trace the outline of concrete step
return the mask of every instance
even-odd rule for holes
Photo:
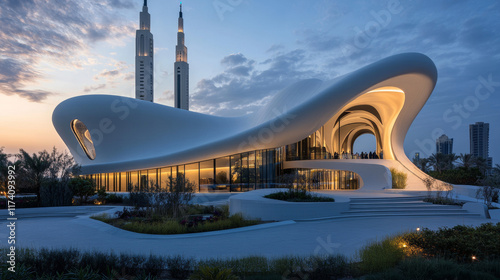
[[[427,197],[424,196],[416,196],[412,197],[391,197],[371,198],[351,198],[351,203],[367,203],[378,202],[376,203],[383,202],[392,202],[413,201],[421,201]]]
[[[461,209],[461,206],[449,205],[417,204],[413,204],[408,206],[402,205],[352,205],[350,206],[350,210],[355,210],[376,209],[413,209],[417,210],[420,209]]]
[[[436,214],[447,213],[458,213],[456,214],[465,213],[470,213],[466,210],[458,209],[420,209],[417,210],[413,209],[400,209],[396,210],[388,209],[373,209],[369,210],[352,210],[340,213],[347,215],[365,213],[395,213],[393,214],[402,213],[413,213],[417,214],[422,213],[432,213]]]
[[[439,213],[435,214],[427,213],[377,213],[373,214],[359,214],[345,215],[326,217],[319,218],[313,219],[302,219],[304,220],[298,219],[294,221],[299,222],[305,222],[325,220],[342,219],[363,218],[380,217],[403,216],[409,216],[432,217],[454,217],[458,216],[465,217],[480,217],[480,214],[466,213]]]
[[[382,206],[387,206],[392,205],[403,206],[422,205],[433,205],[420,201],[414,201],[412,202],[393,202],[391,203],[387,202],[383,202],[363,203],[350,203],[351,206],[367,206],[371,207]]]

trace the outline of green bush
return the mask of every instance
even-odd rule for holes
[[[451,260],[440,259],[436,258],[431,259],[417,258],[409,258],[402,261],[395,267],[380,273],[367,276],[363,279],[370,280],[423,280],[462,279],[474,279],[481,280],[498,279],[494,271],[495,269],[491,267],[491,263],[474,265],[467,265],[459,264]],[[495,266],[499,266],[498,261]]]
[[[189,279],[194,280],[236,280],[241,279],[233,274],[231,269],[222,269],[218,267],[203,266],[193,273]]]
[[[69,182],[69,187],[73,193],[74,195],[79,197],[79,203],[82,204],[87,202],[89,196],[94,195],[95,191],[92,180],[81,177],[74,177],[76,178],[71,178]]]
[[[348,277],[352,274],[350,262],[345,256],[341,255],[329,255],[325,257],[311,257],[311,264],[312,270],[309,275],[310,275],[310,279],[342,279]]]
[[[180,256],[175,256],[167,258],[165,262],[167,266],[170,273],[170,276],[175,279],[184,279],[188,278],[195,265],[195,260],[191,258],[187,258]]]
[[[438,171],[429,171],[429,175],[436,179],[452,184],[471,185],[477,185],[478,181],[484,178],[484,174],[477,168],[475,167],[467,169],[463,167],[459,167],[455,169],[446,170],[442,170],[440,174]]]
[[[404,258],[405,254],[403,250],[398,243],[397,238],[393,237],[388,238],[380,242],[375,242],[364,247],[360,250],[359,255],[361,260],[360,267],[361,271],[365,273],[372,273],[381,271],[385,270],[394,266]]]
[[[290,189],[289,191],[285,191],[277,192],[264,196],[266,198],[267,198],[286,201],[291,202],[332,202],[336,201],[333,198],[327,197],[318,196],[318,195],[310,193],[304,190],[298,190]]]
[[[437,231],[433,231],[428,229],[424,229],[418,232],[404,234],[401,239],[410,246],[418,249],[423,257],[436,257],[452,259],[459,262],[473,262],[472,255],[478,260],[487,260],[500,259],[500,222],[495,225],[490,223],[483,224],[476,228],[468,226],[459,225],[452,228],[441,228]]]
[[[392,188],[395,189],[405,189],[407,185],[407,174],[404,172],[396,170],[398,169],[392,168],[390,170],[392,177]]]
[[[123,196],[112,193],[110,194],[108,194],[106,198],[106,203],[111,204],[120,204],[124,202]]]
[[[454,199],[446,197],[428,197],[422,200],[425,202],[432,203],[432,204],[447,205],[452,205],[463,206],[464,204],[464,202],[460,202]]]

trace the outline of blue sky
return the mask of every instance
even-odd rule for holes
[[[393,54],[405,52],[419,52],[428,55],[437,65],[439,78],[435,91],[409,130],[405,143],[405,149],[410,159],[416,151],[426,155],[435,151],[435,139],[443,133],[454,139],[454,153],[469,153],[468,125],[478,121],[490,122],[490,153],[495,163],[499,163],[500,118],[500,3],[496,1],[421,1],[409,0],[391,1],[275,0],[184,0],[184,24],[190,69],[191,109],[198,112],[227,116],[247,114],[264,105],[277,91],[298,80],[308,78],[331,79]],[[64,99],[83,94],[108,94],[134,97],[134,63],[135,33],[143,0],[86,0],[76,1],[0,0],[0,145],[12,154],[22,147],[32,152],[53,147],[65,148],[51,124],[52,110]],[[179,1],[148,0],[151,28],[155,41],[155,102],[173,106],[173,67]]]

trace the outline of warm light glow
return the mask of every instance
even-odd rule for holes
[[[420,231],[421,230],[419,226],[418,228],[417,226],[416,231]]]
[[[80,120],[76,119],[71,122],[71,128],[76,138],[83,150],[85,152],[89,159],[93,160],[96,156],[95,148],[89,131],[83,122],[79,121]]]
[[[403,244],[403,247],[406,248],[408,246],[405,244]]]
[[[477,260],[476,256],[472,256],[472,260]]]
[[[398,88],[394,87],[382,87],[370,91],[367,93],[384,92],[391,92],[404,93],[404,91]]]

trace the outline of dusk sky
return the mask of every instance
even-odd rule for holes
[[[184,26],[190,71],[190,110],[222,116],[235,116],[247,114],[266,104],[277,91],[301,79],[316,78],[327,80],[347,73],[391,55],[406,52],[418,52],[429,56],[438,68],[438,81],[435,90],[409,130],[404,149],[411,160],[416,151],[425,156],[435,152],[435,139],[443,133],[454,139],[454,153],[469,153],[469,124],[481,121],[490,123],[490,154],[495,164],[500,162],[500,72],[500,2],[496,0],[468,1],[424,1],[408,0],[394,1],[272,0],[184,0],[183,4]],[[93,94],[106,94],[135,97],[135,33],[143,0],[0,0],[0,144],[7,153],[17,153],[21,147],[31,153],[50,148],[67,149],[52,126],[52,112],[59,103],[73,96]],[[148,0],[155,49],[155,102],[173,107],[173,69],[179,1]]]

